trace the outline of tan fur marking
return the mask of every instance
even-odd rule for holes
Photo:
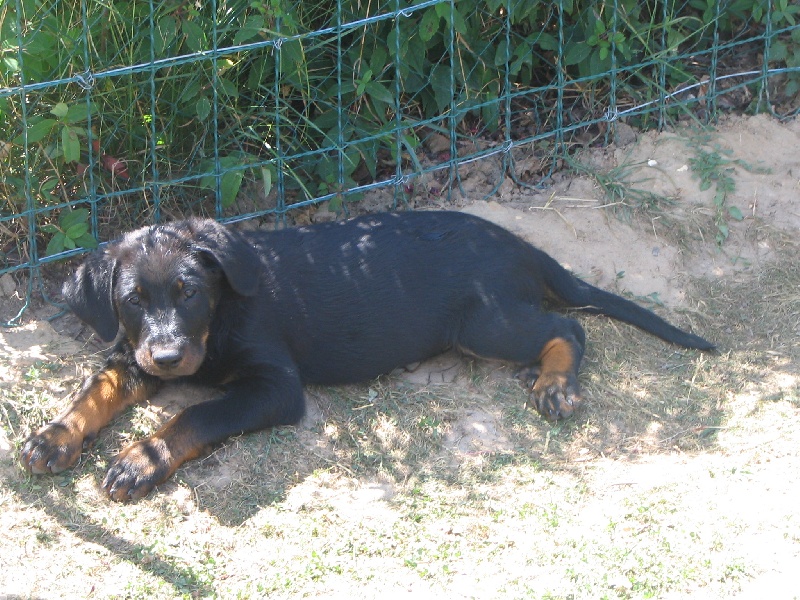
[[[562,338],[555,338],[547,342],[542,351],[539,358],[542,373],[547,372],[560,372],[558,373],[572,372],[575,370],[574,355],[572,344]]]
[[[164,440],[169,450],[171,461],[173,464],[172,472],[185,462],[201,456],[207,453],[208,449],[204,444],[200,443],[194,430],[185,426],[176,426],[177,419],[179,415],[175,416],[153,435],[153,437]]]
[[[84,435],[94,434],[127,406],[143,399],[146,391],[143,385],[132,394],[125,395],[123,391],[123,386],[125,374],[117,369],[112,368],[102,371],[90,379],[86,386],[81,391],[73,403],[56,420],[74,431],[80,432]]]

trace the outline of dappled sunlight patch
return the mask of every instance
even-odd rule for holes
[[[326,471],[319,471],[292,488],[287,494],[281,508],[292,511],[313,511],[326,507],[326,510],[332,510],[338,518],[349,520],[386,522],[398,518],[389,503],[396,493],[394,484],[388,477],[363,481]]]
[[[378,442],[384,452],[397,458],[400,458],[410,442],[410,435],[405,431],[400,428],[394,419],[386,415],[378,415],[374,427],[374,432]]]
[[[505,452],[512,452],[514,448],[507,436],[500,427],[497,415],[487,410],[477,408],[469,410],[462,411],[454,420],[450,421],[444,438],[444,450],[451,455],[451,459],[456,462],[466,459],[478,459],[482,456]]]
[[[326,437],[334,440],[340,437],[341,433],[339,428],[336,423],[331,422],[327,422],[323,427],[322,432]]]
[[[0,328],[0,352],[3,356],[0,366],[0,381],[11,381],[21,370],[26,369],[38,363],[50,363],[61,360],[82,351],[82,345],[64,336],[59,335],[48,321],[32,321],[13,328]]]

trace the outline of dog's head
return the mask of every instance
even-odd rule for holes
[[[121,324],[124,334],[133,346],[137,363],[145,372],[166,379],[190,375],[197,371],[204,359],[211,321],[214,311],[226,285],[240,296],[254,296],[258,287],[259,258],[254,249],[238,234],[211,220],[192,219],[137,230],[127,234],[119,241],[88,257],[72,278],[65,283],[63,293],[71,309],[106,341],[115,339]]]

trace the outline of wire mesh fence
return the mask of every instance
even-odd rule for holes
[[[418,204],[421,186],[445,199],[459,193],[461,166],[472,161],[490,161],[494,174],[484,194],[490,194],[508,177],[519,185],[542,186],[572,148],[611,141],[619,121],[641,128],[662,128],[678,120],[712,121],[721,111],[770,111],[793,117],[800,80],[800,6],[786,0],[639,0],[538,2],[530,0],[398,0],[317,2],[282,0],[216,0],[212,2],[5,0],[0,6],[0,274],[26,269],[29,297],[42,265],[85,251],[131,227],[188,214],[201,214],[228,221],[254,218],[281,223],[294,211],[322,203],[333,213],[346,213],[353,202],[378,194],[389,208]]]

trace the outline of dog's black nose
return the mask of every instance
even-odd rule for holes
[[[179,365],[183,357],[183,351],[179,348],[173,347],[171,348],[157,348],[152,350],[152,359],[154,364],[161,369],[172,369]]]

